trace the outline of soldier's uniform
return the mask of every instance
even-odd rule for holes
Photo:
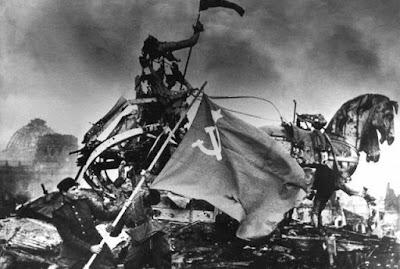
[[[330,168],[326,165],[320,164],[307,164],[302,166],[304,167],[316,168],[315,176],[314,177],[315,179],[312,187],[316,192],[314,199],[312,212],[313,214],[313,218],[318,217],[318,220],[313,219],[314,222],[318,221],[318,226],[322,226],[322,219],[321,214],[327,203],[334,191],[341,190],[350,195],[356,195],[359,193],[346,185],[345,178],[338,172]]]
[[[128,249],[124,264],[125,268],[141,268],[147,263],[151,264],[154,268],[161,269],[171,269],[171,257],[169,245],[166,235],[163,231],[163,226],[152,218],[152,209],[149,203],[145,201],[146,197],[144,192],[140,192],[135,198],[133,202],[133,206],[130,206],[125,213],[122,219],[111,234],[112,237],[118,235],[125,224],[128,229],[127,233],[131,236],[132,242]]]
[[[116,217],[119,211],[107,211],[100,205],[87,198],[83,198],[78,200],[71,200],[63,197],[64,200],[61,207],[53,212],[53,221],[63,241],[63,243],[59,259],[59,264],[64,268],[82,268],[93,254],[90,250],[90,246],[99,244],[103,239],[95,227],[94,219],[105,220],[111,220]],[[114,268],[115,266],[112,254],[108,246],[105,244],[102,251],[98,256],[91,268]]]

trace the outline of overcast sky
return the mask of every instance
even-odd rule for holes
[[[394,100],[400,101],[400,15],[400,0],[375,1],[369,0],[232,0],[245,8],[246,12],[242,18],[233,11],[225,9],[213,9],[202,12],[201,19],[206,29],[193,51],[187,77],[195,87],[208,80],[206,93],[214,95],[232,95],[245,94],[266,98],[275,103],[285,117],[290,120],[293,112],[293,99],[297,100],[299,113],[322,113],[329,120],[342,103],[363,93],[381,93]],[[81,142],[84,132],[110,108],[120,95],[132,92],[132,80],[140,70],[137,58],[145,38],[150,34],[163,41],[175,41],[187,38],[192,34],[192,26],[197,16],[198,0],[29,0],[0,0],[0,149],[4,148],[11,135],[19,128],[36,117],[46,120],[49,126],[57,132],[76,135]],[[399,138],[397,134],[397,141],[390,147],[384,147],[380,164],[361,164],[354,177],[355,184],[367,185],[376,190],[384,190],[388,179],[400,192],[400,179],[395,160],[400,154]],[[219,102],[234,109],[272,119],[268,122],[250,120],[257,125],[277,123],[278,115],[268,104],[252,101]],[[183,51],[175,54],[184,63],[188,51]]]

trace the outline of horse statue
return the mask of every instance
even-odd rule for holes
[[[366,187],[361,192],[352,189],[345,185],[357,168],[361,151],[365,153],[367,162],[378,162],[380,154],[379,142],[383,144],[386,140],[389,146],[394,142],[394,116],[398,111],[398,103],[385,96],[377,94],[364,94],[350,100],[343,104],[322,132],[326,122],[322,115],[314,115],[304,114],[298,115],[296,125],[284,122],[280,128],[266,126],[261,128],[269,134],[284,143],[289,142],[291,154],[304,169],[307,176],[312,168],[314,180],[312,188],[316,191],[312,213],[312,217],[314,224],[321,226],[321,213],[332,194],[337,190],[341,190],[350,195],[358,195],[370,202],[373,198],[366,193]]]
[[[326,133],[331,137],[344,141],[355,147],[357,151],[366,153],[366,160],[375,162],[379,161],[380,151],[377,132],[379,132],[381,137],[379,141],[381,144],[386,141],[390,146],[394,141],[394,114],[398,112],[398,103],[385,96],[377,94],[366,94],[357,97],[345,103],[336,113],[333,118],[329,123],[326,129]]]

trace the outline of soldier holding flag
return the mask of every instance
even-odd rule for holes
[[[110,268],[114,268],[115,264],[112,254],[108,246],[101,247],[99,244],[102,238],[96,229],[94,219],[111,220],[117,216],[118,211],[104,209],[102,206],[89,199],[82,196],[77,183],[74,179],[69,177],[62,180],[57,186],[62,196],[62,200],[61,207],[57,209],[53,212],[53,221],[63,241],[61,252],[58,262],[64,268],[69,268],[73,269],[82,267],[93,253],[99,254],[99,258],[96,261],[93,268],[105,269]]]

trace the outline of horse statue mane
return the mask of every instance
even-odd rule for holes
[[[329,122],[325,132],[328,136],[345,142],[355,147],[357,151],[366,153],[366,160],[376,162],[379,160],[380,154],[379,141],[382,145],[386,140],[389,146],[394,142],[394,115],[398,113],[398,103],[383,95],[377,94],[365,94],[359,96],[344,103]],[[380,134],[380,141],[378,138],[378,131]]]

